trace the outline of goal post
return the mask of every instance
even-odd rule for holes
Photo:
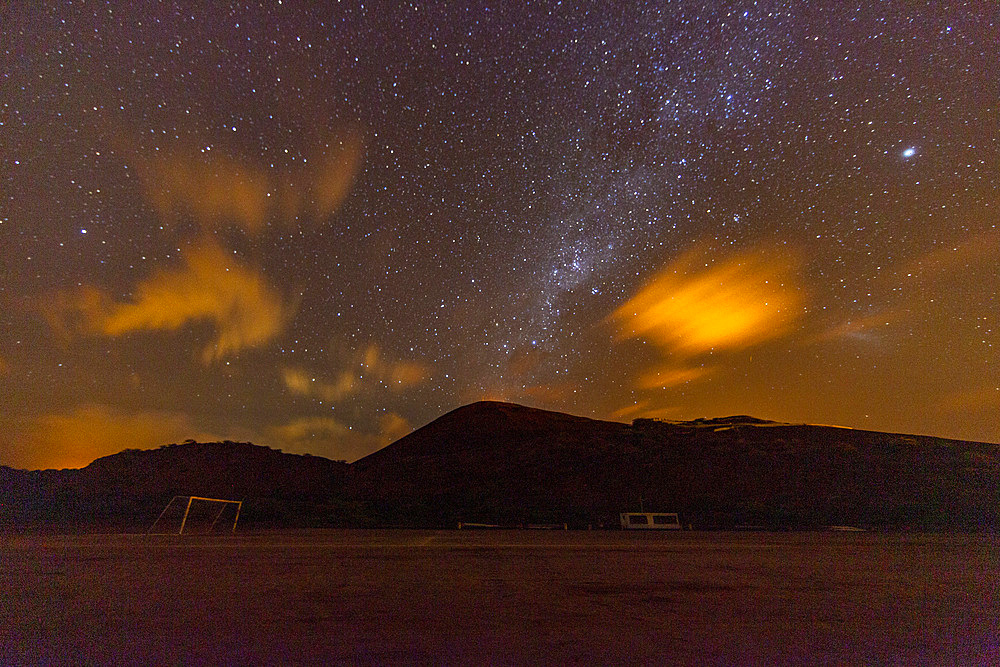
[[[174,496],[163,509],[146,534],[183,534],[187,528],[188,532],[209,533],[213,532],[227,510],[232,510],[232,522],[229,532],[234,533],[241,513],[242,501],[194,496]],[[228,515],[223,525],[229,526]],[[175,530],[171,527],[179,522],[179,527]],[[191,530],[192,526],[196,526],[195,531]]]

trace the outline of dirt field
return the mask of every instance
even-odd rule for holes
[[[136,536],[0,537],[0,664],[103,664],[474,663],[869,664],[1000,664],[1000,562],[996,537],[981,535],[780,534],[493,531],[337,531],[190,537]]]

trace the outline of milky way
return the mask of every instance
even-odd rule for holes
[[[25,467],[84,465],[98,455],[192,438],[233,438],[337,458],[356,459],[463,403],[488,397],[603,418],[686,418],[731,414],[1000,441],[997,307],[999,243],[996,207],[1000,177],[1000,10],[994,2],[680,2],[608,7],[608,3],[267,3],[221,8],[180,3],[15,3],[1,11],[0,198],[0,463]]]

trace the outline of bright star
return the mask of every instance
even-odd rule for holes
[[[902,151],[902,158],[908,158],[913,157],[916,153],[916,149],[913,147],[909,147]]]

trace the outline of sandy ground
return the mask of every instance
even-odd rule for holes
[[[399,664],[580,664],[1000,664],[1000,562],[997,537],[985,535],[670,533],[499,531],[327,531],[190,537],[138,536],[0,537],[0,664]]]

